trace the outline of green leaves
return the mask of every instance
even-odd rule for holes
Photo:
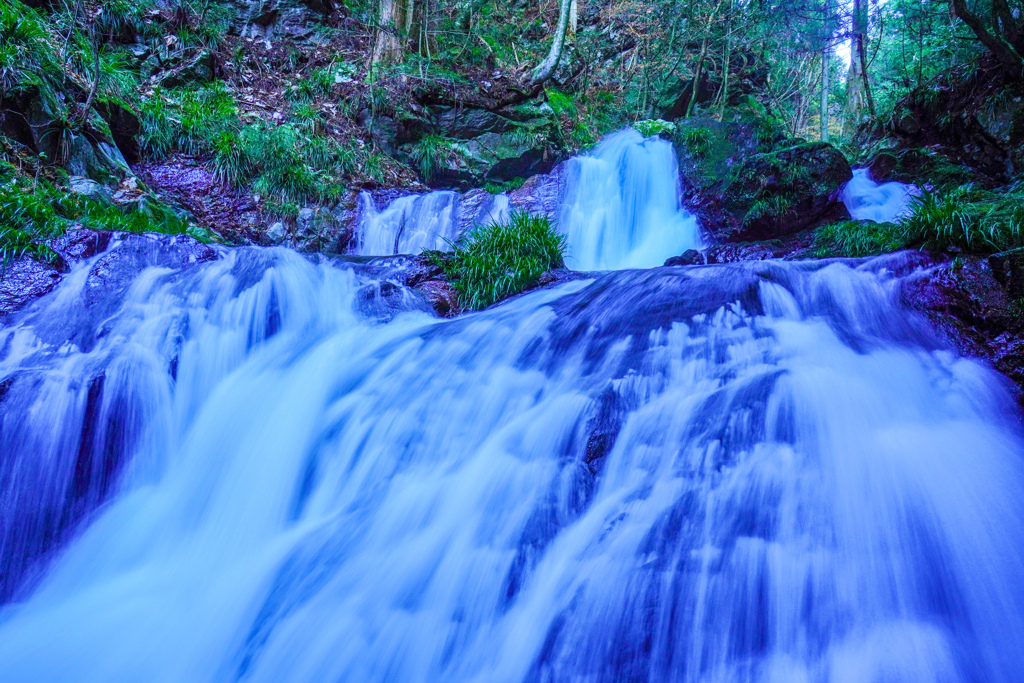
[[[849,221],[825,226],[818,231],[815,241],[818,256],[867,256],[912,247],[919,247],[940,251],[991,253],[1024,246],[1024,187],[1016,185],[997,192],[985,191],[966,185],[942,192],[927,190],[914,201],[912,213],[897,224],[889,223],[876,224],[870,221]]]
[[[565,247],[565,237],[554,230],[550,220],[545,217],[516,211],[507,222],[495,223],[478,228],[454,245],[454,253],[428,252],[427,256],[436,265],[442,267],[454,286],[464,306],[470,309],[481,309],[535,285],[542,274],[554,268],[562,267]]]

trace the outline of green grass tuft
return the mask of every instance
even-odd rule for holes
[[[428,258],[436,265],[442,267],[458,293],[461,302],[466,308],[478,310],[518,293],[536,284],[542,274],[554,268],[562,267],[566,244],[564,236],[556,232],[550,220],[546,217],[516,212],[506,221],[479,227],[455,244],[453,253],[427,252]]]

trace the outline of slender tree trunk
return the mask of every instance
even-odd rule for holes
[[[830,64],[831,50],[827,42],[822,51],[822,78],[821,91],[820,110],[821,140],[825,142],[829,141],[829,105],[830,83]]]
[[[547,80],[557,67],[564,44],[573,0],[561,0],[558,24],[549,53],[545,60],[535,68],[531,79],[533,83],[538,84]]]
[[[683,118],[686,119],[690,118],[693,112],[698,95],[703,66],[706,57],[708,40],[707,34],[705,35],[696,67],[692,83],[690,96]]]
[[[414,36],[416,30],[417,0],[378,0],[378,23],[371,60],[371,65],[394,64],[403,61],[410,44],[418,41]]]

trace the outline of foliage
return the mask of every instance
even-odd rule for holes
[[[61,235],[73,224],[94,230],[183,234],[189,230],[189,224],[164,205],[154,202],[146,202],[144,209],[133,203],[123,208],[93,200],[61,188],[45,180],[27,178],[12,172],[11,167],[6,166],[5,180],[0,186],[0,258],[6,261],[26,254],[53,263],[58,259],[46,243]]]
[[[565,237],[556,232],[551,223],[546,217],[516,212],[506,221],[479,227],[455,244],[453,253],[427,252],[431,262],[442,267],[458,293],[463,305],[471,309],[481,309],[535,285],[542,274],[554,268],[562,267],[565,247]]]
[[[899,226],[891,223],[876,223],[872,221],[842,221],[821,227],[815,234],[815,254],[821,258],[835,256],[861,257],[896,251],[905,247],[906,232]]]
[[[712,133],[709,129],[701,127],[685,127],[680,130],[677,139],[681,141],[690,151],[696,158],[702,158],[706,156],[710,150],[712,141]]]
[[[462,145],[457,142],[435,134],[428,134],[419,139],[412,147],[410,155],[418,170],[425,181],[430,182],[442,165],[453,162],[459,158],[468,156],[468,153]]]
[[[488,182],[485,186],[485,190],[492,194],[501,194],[511,192],[520,188],[526,183],[527,178],[517,177],[501,183],[493,182]]]
[[[647,120],[637,121],[632,124],[633,128],[646,138],[657,136],[663,133],[673,134],[676,129],[675,123],[659,119],[649,119]]]
[[[897,224],[888,223],[878,224],[868,221],[836,223],[819,229],[815,244],[818,255],[864,256],[913,247],[942,251],[978,253],[992,253],[1024,246],[1024,187],[1012,186],[998,192],[986,191],[967,185],[944,192],[926,190],[915,200],[912,213]]]

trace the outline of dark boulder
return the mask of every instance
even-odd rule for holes
[[[705,256],[695,249],[689,249],[679,256],[669,258],[664,264],[666,266],[678,266],[701,265],[705,265]]]
[[[1020,387],[1024,387],[1024,310],[1020,296],[1021,286],[1021,255],[1012,252],[984,258],[968,256],[945,262],[928,269],[920,270],[901,281],[900,293],[903,303],[910,308],[923,312],[950,341],[960,353],[989,359],[998,370],[1010,378]]]

